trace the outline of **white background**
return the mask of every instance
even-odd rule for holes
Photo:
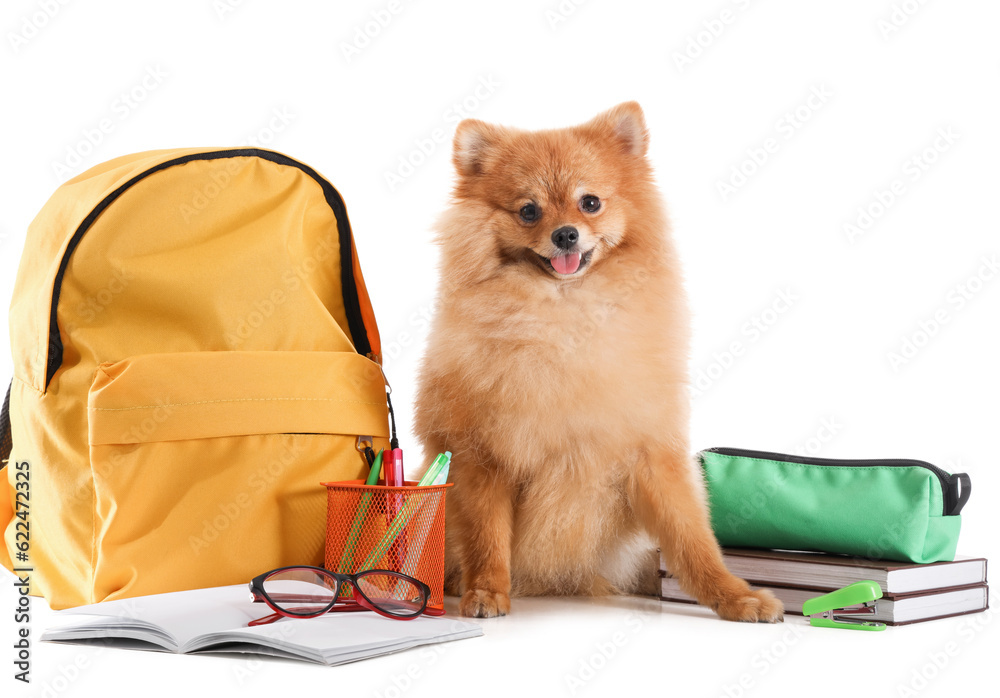
[[[996,212],[1000,54],[997,3],[978,1],[854,0],[835,3],[763,2],[445,2],[176,1],[165,3],[6,0],[0,18],[3,159],[0,174],[0,297],[9,298],[27,225],[58,184],[63,165],[73,174],[123,153],[174,146],[232,146],[255,141],[309,163],[336,184],[346,200],[381,330],[409,465],[420,463],[409,432],[415,376],[438,272],[431,225],[451,193],[450,137],[461,109],[474,117],[532,129],[576,124],[621,101],[635,99],[644,107],[652,136],[650,156],[672,215],[695,317],[692,370],[703,388],[694,399],[693,447],[725,445],[837,457],[915,457],[971,474],[976,488],[965,515],[959,553],[995,557],[1000,281],[990,267],[1000,253]],[[882,695],[992,694],[995,656],[998,635],[990,614],[893,629],[879,635],[810,629],[797,617],[778,627],[726,624],[705,610],[636,599],[515,601],[512,617],[486,622],[487,637],[333,669],[296,664],[94,651],[35,643],[31,688],[12,681],[14,589],[4,576],[0,596],[0,660],[5,695],[145,696],[330,693],[373,696],[528,695],[606,695],[640,691],[683,696]],[[31,624],[36,638],[50,616],[38,599]],[[590,677],[584,665],[598,668],[576,693],[567,677]],[[844,229],[862,214],[872,215],[853,237]],[[910,341],[920,346],[901,363],[891,361]],[[0,376],[10,375],[10,357],[0,351]],[[719,183],[742,184],[726,196]],[[734,166],[752,174],[734,181]]]

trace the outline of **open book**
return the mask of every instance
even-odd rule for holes
[[[265,604],[253,603],[246,584],[117,600],[59,611],[54,616],[67,624],[47,629],[40,639],[44,641],[97,643],[123,648],[173,652],[256,653],[335,665],[390,653],[422,645],[474,637],[484,634],[479,625],[451,618],[423,616],[406,621],[388,619],[371,612],[334,613],[311,619],[285,619],[269,625],[246,627],[248,621],[268,615],[272,612]]]

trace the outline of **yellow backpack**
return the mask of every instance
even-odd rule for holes
[[[266,149],[203,149],[156,150],[122,157],[97,166],[60,186],[29,228],[9,313],[14,375],[0,420],[0,451],[9,488],[0,499],[0,522],[6,529],[0,563],[30,579],[31,594],[46,596],[53,609],[152,593],[246,582],[267,569],[292,564],[323,565],[326,493],[319,482],[362,477],[365,467],[356,447],[365,440],[377,448],[388,446],[388,414],[378,331],[361,272],[343,200],[333,186],[308,166]]]

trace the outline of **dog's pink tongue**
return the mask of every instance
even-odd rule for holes
[[[554,257],[550,261],[555,271],[561,274],[573,274],[579,269],[580,265],[581,257],[580,253],[572,253]]]

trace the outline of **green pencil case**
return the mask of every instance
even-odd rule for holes
[[[706,480],[713,527],[721,546],[817,551],[881,559],[927,563],[954,559],[961,525],[961,512],[971,493],[971,481],[967,473],[950,474],[931,464],[917,460],[844,460],[806,457],[730,448],[712,448],[699,453]]]

